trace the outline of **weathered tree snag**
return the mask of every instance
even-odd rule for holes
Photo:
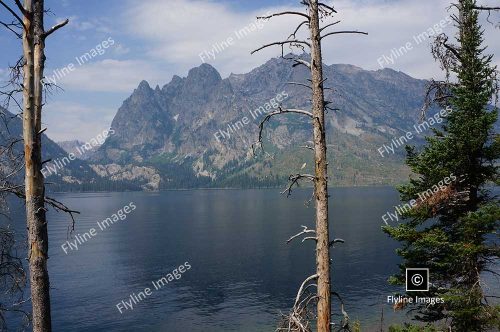
[[[318,276],[318,323],[318,331],[330,331],[330,322],[331,312],[330,295],[331,291],[330,278],[330,250],[329,246],[330,240],[328,229],[328,181],[326,151],[325,116],[325,100],[323,86],[323,62],[321,54],[321,40],[319,24],[318,4],[318,0],[311,0],[310,4],[311,8],[309,12],[311,19],[309,30],[311,34],[311,67],[312,105],[314,136],[313,135],[315,172],[316,180],[314,184],[314,197],[316,201],[316,273]]]
[[[41,172],[42,166],[41,136],[39,133],[41,129],[42,96],[43,90],[42,83],[45,60],[43,34],[43,17],[44,13],[43,0],[25,0],[25,8],[32,8],[31,12],[32,20],[29,24],[32,35],[26,37],[29,48],[25,48],[26,58],[31,57],[28,69],[30,82],[28,93],[31,104],[29,113],[25,109],[23,128],[25,151],[26,174],[25,178],[26,194],[26,214],[28,225],[29,263],[31,290],[31,299],[33,307],[33,331],[52,331],[50,305],[50,288],[49,275],[47,270],[48,248],[48,241],[47,220],[45,214],[45,196],[44,179]]]
[[[330,331],[331,309],[331,298],[329,236],[328,213],[328,190],[327,167],[327,147],[325,129],[325,108],[323,84],[323,75],[320,31],[319,22],[318,0],[310,0],[310,23],[311,57],[312,97],[313,129],[314,154],[315,164],[315,175],[316,179],[314,187],[314,191],[316,214],[316,264],[318,279],[317,283],[318,287],[317,292],[318,299],[317,306],[317,331],[326,332]]]
[[[309,318],[308,302],[316,300],[317,332],[329,332],[331,328],[331,295],[339,295],[331,292],[330,269],[330,248],[335,243],[344,241],[338,238],[330,242],[329,237],[328,208],[328,198],[327,151],[325,114],[329,103],[325,101],[321,41],[325,37],[341,34],[367,34],[363,32],[349,30],[345,31],[338,31],[322,34],[325,29],[337,25],[339,21],[320,27],[320,21],[336,12],[335,9],[317,0],[302,0],[301,3],[307,7],[307,14],[298,12],[286,11],[265,16],[259,19],[270,19],[277,16],[287,15],[298,16],[305,18],[295,29],[293,33],[285,40],[267,44],[257,49],[253,53],[272,46],[281,46],[283,58],[284,46],[296,47],[304,51],[308,46],[311,56],[311,61],[296,58],[290,59],[295,62],[294,67],[298,65],[305,65],[311,72],[311,85],[299,82],[290,82],[288,83],[312,89],[312,111],[285,109],[280,106],[277,111],[269,113],[260,123],[258,144],[262,147],[262,133],[264,124],[272,117],[288,113],[294,113],[305,116],[311,119],[313,128],[313,145],[304,147],[313,151],[315,170],[314,175],[304,174],[291,175],[289,179],[290,183],[288,187],[283,193],[290,195],[292,188],[301,180],[311,180],[314,184],[315,216],[316,230],[309,230],[305,225],[303,231],[290,238],[288,242],[300,236],[314,233],[315,237],[309,236],[304,237],[302,241],[313,239],[316,243],[316,273],[314,277],[318,283],[310,286],[316,286],[317,292],[315,296],[307,296],[304,303],[297,300],[289,316],[283,315],[289,324],[282,324],[282,326],[293,325],[293,330],[302,331],[309,331],[309,325],[303,322]],[[301,40],[296,36],[302,27],[307,27],[309,36],[308,40]],[[348,327],[348,317],[342,305],[342,312],[344,316],[343,327]],[[299,291],[299,298],[303,292]],[[311,280],[307,279],[305,283]]]
[[[21,16],[2,0],[0,0],[0,4],[17,20],[15,24],[1,24],[22,39],[23,53],[23,82],[20,84],[23,96],[23,133],[25,174],[24,193],[17,188],[12,190],[14,194],[25,199],[28,237],[28,254],[32,309],[32,316],[33,332],[51,332],[50,288],[49,277],[47,269],[48,251],[48,234],[45,203],[72,214],[77,211],[68,210],[64,205],[45,196],[44,178],[41,172],[42,168],[41,125],[42,110],[43,104],[45,53],[45,38],[68,23],[68,19],[45,32],[44,27],[44,0],[25,0],[23,5],[20,0],[15,0],[17,10],[21,12]],[[14,30],[17,28],[21,29],[22,33]],[[9,98],[13,96],[9,94]]]
[[[43,70],[45,61],[43,39],[43,1],[37,0],[25,0],[25,7],[30,14],[24,19],[26,27],[23,37],[23,46],[25,58],[24,79],[24,89],[25,109],[23,115],[23,133],[25,148],[25,179],[26,209],[28,233],[29,257],[28,255],[31,291],[32,307],[33,331],[47,332],[51,330],[50,289],[49,277],[47,269],[48,249],[48,235],[45,204],[44,203],[44,179],[42,174],[41,139],[39,132],[41,128],[42,88]]]

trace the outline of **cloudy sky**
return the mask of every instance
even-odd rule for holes
[[[88,140],[108,128],[118,108],[142,80],[147,80],[152,87],[165,85],[175,75],[185,76],[190,68],[198,66],[204,61],[213,65],[225,78],[231,73],[245,73],[281,53],[277,47],[250,56],[251,51],[261,45],[287,37],[301,18],[283,17],[264,22],[256,21],[258,15],[285,9],[300,9],[298,0],[150,0],[146,1],[130,0],[45,0],[51,12],[46,21],[47,26],[65,18],[70,18],[70,24],[47,41],[47,63],[46,76],[65,89],[51,95],[44,111],[44,119],[50,137],[57,141],[73,139]],[[381,65],[405,72],[417,78],[441,77],[439,67],[434,63],[430,54],[429,40],[417,42],[414,37],[430,29],[436,31],[445,26],[444,31],[453,35],[453,27],[446,22],[450,0],[336,0],[332,2],[339,13],[331,21],[341,20],[338,29],[367,31],[370,36],[354,35],[333,37],[324,41],[324,60],[327,64],[348,63],[370,70],[380,70]],[[20,43],[6,29],[0,29],[0,80],[4,80],[9,68],[21,54]],[[485,23],[486,35],[490,53],[497,54],[494,61],[500,65],[500,29]],[[406,46],[406,50],[389,60],[393,49]],[[81,60],[83,55],[98,47],[101,51]],[[246,28],[252,31],[245,36],[236,32]],[[8,14],[1,8],[0,19],[5,20]],[[482,4],[494,4],[499,0],[483,0]],[[495,23],[500,21],[499,14],[490,17]],[[229,47],[221,46],[229,37],[231,41]]]

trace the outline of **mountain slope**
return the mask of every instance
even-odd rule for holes
[[[43,149],[42,154],[43,159],[45,162],[43,172],[46,177],[48,185],[48,190],[58,190],[62,188],[67,184],[81,184],[85,181],[91,182],[95,180],[97,176],[93,170],[84,162],[78,159],[67,162],[68,157],[68,153],[44,134],[42,134],[42,145]],[[20,117],[15,115],[4,109],[0,108],[0,112],[3,120],[0,125],[0,139],[2,146],[7,142],[18,142],[13,145],[13,154],[17,156],[23,156],[22,135],[22,121]],[[14,181],[17,183],[22,183],[23,179],[22,169],[17,175]]]
[[[309,168],[311,157],[307,150],[296,150],[297,146],[305,144],[311,137],[309,122],[292,115],[276,118],[267,123],[265,133],[267,153],[253,157],[251,145],[257,140],[259,123],[280,99],[284,107],[309,109],[309,90],[303,86],[286,84],[290,82],[307,83],[308,71],[302,67],[292,67],[289,60],[275,58],[246,74],[232,75],[225,79],[211,65],[205,64],[190,70],[186,78],[174,76],[171,82],[162,87],[151,88],[144,80],[119,109],[112,123],[115,134],[109,137],[92,158],[94,163],[145,166],[155,167],[161,175],[161,188],[196,186],[244,186],[252,184],[275,185],[291,173],[296,172],[305,162]],[[426,81],[414,79],[403,73],[391,70],[367,71],[351,65],[325,65],[326,87],[326,99],[333,101],[332,107],[338,109],[327,114],[330,167],[333,185],[385,184],[396,182],[407,176],[408,172],[402,161],[402,151],[393,156],[382,158],[377,151],[382,144],[407,131],[417,122]]]
[[[70,152],[66,151],[44,134],[42,134],[42,157],[45,162],[42,171],[46,181],[46,188],[47,192],[62,191],[128,190],[159,189],[153,185],[149,184],[150,180],[142,178],[140,173],[126,174],[115,169],[112,177],[97,171],[90,165],[86,161],[70,157]],[[17,169],[14,176],[9,177],[8,181],[12,184],[24,184],[23,162],[24,152],[22,144],[22,122],[21,118],[0,107],[0,174],[9,174]],[[12,153],[5,152],[4,147],[12,145]],[[128,167],[128,170],[136,170],[136,167]],[[78,152],[73,155],[79,156]]]

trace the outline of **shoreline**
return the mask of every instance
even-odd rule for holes
[[[155,191],[141,190],[133,190],[111,191],[48,191],[52,194],[77,193],[123,193],[127,192],[129,193],[133,192],[144,193],[157,193],[175,191],[208,191],[212,190],[216,191],[223,190],[267,190],[274,189],[283,190],[283,186],[275,187],[250,187],[246,188],[238,187],[206,187],[184,188],[180,188],[164,189]],[[369,184],[367,185],[348,185],[328,186],[329,189],[352,188],[386,188],[384,187],[396,188],[399,184],[390,185],[392,184],[375,184],[373,185]],[[295,188],[294,190],[312,189],[312,186],[301,186],[303,187]]]

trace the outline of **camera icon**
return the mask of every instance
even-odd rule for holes
[[[419,291],[429,291],[429,268],[406,268],[406,291],[414,292]]]

